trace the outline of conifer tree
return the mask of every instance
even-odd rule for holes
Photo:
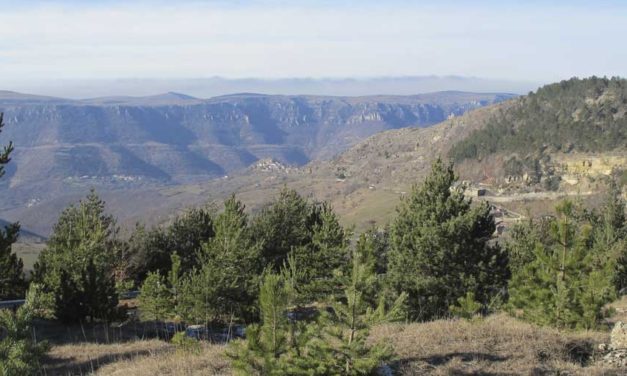
[[[175,251],[179,257],[180,265],[180,272],[186,272],[192,269],[196,265],[197,255],[203,244],[213,238],[215,233],[213,224],[215,213],[215,209],[212,205],[199,208],[192,208],[176,218],[166,231],[167,246],[167,262],[162,270],[163,271],[171,270],[171,263],[170,252]]]
[[[17,299],[23,297],[26,285],[24,280],[23,263],[12,250],[12,245],[16,242],[19,235],[19,224],[16,223],[5,226],[4,230],[0,230],[0,300]]]
[[[284,187],[276,199],[266,207],[255,217],[251,227],[255,238],[263,244],[262,255],[266,264],[271,267],[275,272],[279,272],[290,252],[297,247],[303,247],[311,242],[314,230],[314,226],[320,223],[320,211],[318,205],[311,203],[300,195],[294,190]]]
[[[473,293],[478,302],[487,307],[492,299],[506,286],[509,275],[507,254],[496,244],[489,241],[495,230],[495,223],[488,204],[472,205],[471,200],[464,197],[464,186],[456,186],[457,179],[452,164],[446,165],[441,159],[437,159],[430,174],[421,185],[414,186],[410,195],[402,200],[397,210],[397,216],[391,227],[391,247],[387,277],[390,285],[397,293],[408,292],[408,314],[411,319],[425,320],[448,314],[448,308],[469,292]]]
[[[296,264],[301,267],[302,278],[299,282],[300,294],[299,298],[304,302],[320,301],[335,293],[341,292],[341,285],[337,279],[342,275],[346,275],[349,270],[350,251],[349,246],[350,232],[342,227],[331,206],[325,203],[320,210],[320,222],[314,225],[311,243],[294,250]]]
[[[164,228],[154,228],[148,229],[141,225],[137,224],[126,245],[124,254],[123,275],[137,282],[141,282],[146,276],[148,272],[158,272],[163,275],[171,269],[171,255],[174,251],[179,255],[181,262],[181,272],[188,272],[197,266],[197,255],[202,245],[213,237],[214,233],[213,224],[214,210],[212,206],[193,208],[176,217],[170,225]]]
[[[521,310],[524,318],[542,325],[550,325],[562,328],[595,328],[604,314],[603,306],[614,298],[615,292],[613,284],[613,274],[614,262],[608,255],[607,249],[595,243],[594,222],[570,201],[564,201],[556,207],[558,217],[552,220],[549,233],[550,239],[544,242],[536,241],[532,261],[514,273],[509,288],[510,297],[509,304],[512,309]]]
[[[354,257],[360,257],[363,261],[365,263],[371,266],[374,274],[381,275],[387,273],[389,246],[389,236],[388,229],[377,229],[373,227],[361,234],[355,245]]]
[[[9,141],[9,144],[3,147],[3,149],[0,153],[0,177],[2,177],[5,173],[5,167],[10,161],[11,160],[10,155],[14,149],[13,143]],[[5,125],[3,119],[4,114],[0,112],[0,133]]]
[[[595,227],[595,242],[597,247],[607,249],[610,258],[616,260],[613,273],[614,277],[613,281],[617,292],[623,291],[627,286],[627,226],[626,205],[625,201],[622,197],[621,191],[616,182],[612,180],[610,183],[610,188],[603,206],[601,210],[601,214],[598,223]]]
[[[453,316],[462,318],[467,319],[472,319],[479,313],[482,308],[482,305],[476,301],[473,292],[467,292],[466,296],[458,298],[457,304],[449,307],[450,312]]]
[[[115,289],[114,273],[119,261],[119,245],[115,237],[117,230],[113,217],[104,212],[104,203],[93,190],[85,200],[81,200],[77,206],[72,205],[64,210],[55,226],[46,248],[40,255],[35,267],[34,277],[37,282],[41,283],[45,290],[54,294],[56,298],[55,313],[58,318],[69,322],[81,320],[88,316],[92,319],[108,319],[117,305],[117,296]]]
[[[40,286],[32,283],[26,295],[26,302],[15,313],[7,309],[0,310],[0,375],[6,376],[17,375],[35,375],[40,371],[40,360],[49,347],[46,342],[36,341],[33,337],[32,326],[34,318],[49,318],[46,307],[51,305],[52,297],[44,293]]]
[[[140,312],[143,319],[156,321],[163,320],[172,314],[173,308],[171,305],[171,296],[164,278],[157,272],[150,272],[146,278],[140,290],[139,300]]]
[[[328,310],[323,310],[318,320],[311,322],[288,319],[287,312],[295,300],[295,276],[293,258],[280,274],[266,274],[260,291],[261,324],[247,327],[247,341],[239,341],[231,345],[229,356],[234,359],[233,365],[237,374],[278,375],[367,375],[372,373],[392,356],[391,348],[383,344],[370,345],[366,343],[370,327],[375,324],[394,320],[403,316],[403,302],[406,297],[403,293],[387,311],[382,303],[373,308],[365,298],[369,286],[375,282],[376,277],[372,270],[372,264],[364,263],[361,258],[354,257],[350,276],[342,276],[341,281],[345,288],[343,295],[332,302]]]
[[[339,373],[340,367],[344,368],[341,374],[350,375],[360,375],[369,374],[383,363],[391,358],[392,353],[390,348],[381,344],[371,345],[366,344],[370,329],[373,325],[396,320],[403,318],[403,311],[406,294],[401,293],[389,310],[385,309],[384,301],[382,299],[377,308],[373,310],[367,298],[368,287],[376,283],[376,276],[370,266],[354,259],[350,283],[346,288],[344,299],[333,303],[333,313],[329,316],[336,327],[326,331],[328,335],[340,341],[341,345],[335,349],[333,359],[338,360],[334,367]]]
[[[167,240],[163,230],[159,228],[153,228],[149,229],[142,224],[137,223],[129,238],[125,243],[123,248],[121,257],[123,261],[122,264],[123,269],[120,273],[123,280],[131,280],[140,285],[147,277],[150,272],[162,272],[168,269],[163,269],[167,264],[164,260],[167,253]]]
[[[372,264],[363,263],[361,258],[355,257],[352,261],[352,265],[349,276],[344,276],[344,287],[343,295],[332,301],[329,310],[323,311],[317,323],[309,325],[317,334],[309,337],[298,356],[291,357],[288,363],[290,372],[294,374],[333,375],[370,375],[385,362],[391,359],[393,353],[390,347],[383,343],[373,344],[367,344],[370,328],[374,325],[400,319],[405,315],[404,306],[407,295],[402,292],[387,310],[383,298],[374,308],[368,299],[369,287],[376,282],[377,276],[373,273]]]
[[[360,235],[354,246],[352,257],[364,267],[366,273],[373,276],[371,282],[367,285],[363,285],[362,297],[370,306],[374,308],[382,302],[389,302],[394,300],[394,295],[387,287],[385,279],[387,268],[388,239],[386,231],[380,231],[372,228]]]
[[[610,180],[609,188],[602,210],[602,219],[603,223],[602,232],[608,243],[627,238],[627,224],[626,205],[625,201],[622,197],[622,192],[615,180]]]
[[[248,217],[244,211],[245,206],[232,195],[224,204],[224,211],[218,215],[215,221],[215,236],[203,245],[199,255],[200,267],[183,282],[183,294],[186,298],[184,309],[192,320],[203,322],[211,320],[229,321],[234,318],[249,320],[253,319],[257,313],[254,304],[257,298],[258,290],[258,277],[263,267],[260,255],[260,245],[253,239],[248,223]]]
[[[12,250],[12,246],[18,239],[20,227],[18,223],[14,223],[4,227],[4,231],[0,229],[0,300],[21,298],[23,296],[26,285],[24,280],[23,263]],[[5,174],[4,166],[10,162],[10,155],[13,150],[13,145],[11,141],[0,153],[0,178]],[[3,113],[0,113],[0,133],[4,126],[3,117]]]
[[[270,273],[266,273],[260,288],[259,301],[261,321],[261,325],[251,325],[247,327],[247,341],[235,343],[232,347],[232,352],[228,354],[234,359],[233,365],[238,374],[246,375],[257,374],[264,375],[279,374],[282,368],[281,359],[289,350],[288,338],[289,334],[287,312],[290,302],[290,289],[282,275]]]
[[[115,317],[118,299],[115,277],[109,265],[98,263],[97,265],[93,258],[88,261],[86,268],[82,271],[80,280],[81,292],[85,298],[81,302],[85,307],[85,315],[93,320],[94,318],[105,319],[110,319]],[[56,302],[61,305],[60,309],[72,309],[62,302]]]
[[[143,318],[157,321],[169,319],[178,319],[179,313],[184,308],[180,305],[182,298],[182,288],[181,259],[176,252],[171,255],[171,269],[168,273],[166,278],[157,272],[149,272],[140,290],[139,301],[141,314]]]
[[[504,245],[509,257],[509,266],[512,274],[523,268],[528,264],[533,261],[535,248],[537,243],[543,242],[547,245],[550,240],[549,232],[551,223],[548,219],[538,218],[540,219],[530,218],[515,224],[511,229],[510,234],[510,241]]]

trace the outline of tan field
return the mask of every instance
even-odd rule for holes
[[[453,319],[444,319],[425,323],[403,324],[389,324],[375,327],[371,334],[371,341],[391,343],[398,357],[391,365],[397,368],[401,375],[624,375],[626,370],[613,368],[600,362],[601,355],[596,351],[598,345],[609,341],[609,331],[562,332],[551,328],[540,328],[501,313],[472,321]],[[230,362],[225,354],[226,345],[203,343],[198,353],[183,352],[167,342],[155,339],[122,341],[118,343],[106,343],[102,337],[89,337],[89,332],[86,338],[92,342],[65,344],[53,346],[44,361],[44,374],[49,375],[164,375],[231,375]],[[626,319],[627,298],[614,304],[617,312],[612,321]]]

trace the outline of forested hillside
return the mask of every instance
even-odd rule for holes
[[[584,79],[575,78],[542,87],[536,92],[520,98],[517,105],[508,107],[491,118],[484,127],[458,143],[450,150],[449,155],[458,161],[470,158],[481,158],[497,152],[528,154],[546,150],[553,152],[603,152],[625,147],[627,143],[627,80],[618,78],[602,78],[592,77]]]

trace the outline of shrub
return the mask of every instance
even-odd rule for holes
[[[172,337],[171,342],[176,346],[177,350],[185,353],[200,354],[201,350],[201,346],[200,342],[196,339],[188,337],[185,332],[178,332]]]
[[[452,305],[449,309],[452,315],[458,317],[466,319],[472,319],[481,312],[482,306],[479,302],[476,301],[474,297],[474,293],[468,292],[464,297],[460,297],[457,301],[457,305]]]
[[[31,284],[26,297],[26,303],[14,313],[5,309],[0,309],[0,375],[28,375],[37,374],[40,368],[40,360],[49,347],[46,342],[37,342],[32,336],[32,320],[37,317],[48,318],[50,314],[45,307],[50,306],[52,297],[44,293],[40,285]]]

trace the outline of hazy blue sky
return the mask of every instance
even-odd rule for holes
[[[0,82],[25,80],[139,77],[143,78],[238,77],[354,77],[428,75],[455,75],[546,82],[574,76],[605,75],[627,75],[627,1],[344,1],[76,1],[0,1]]]

